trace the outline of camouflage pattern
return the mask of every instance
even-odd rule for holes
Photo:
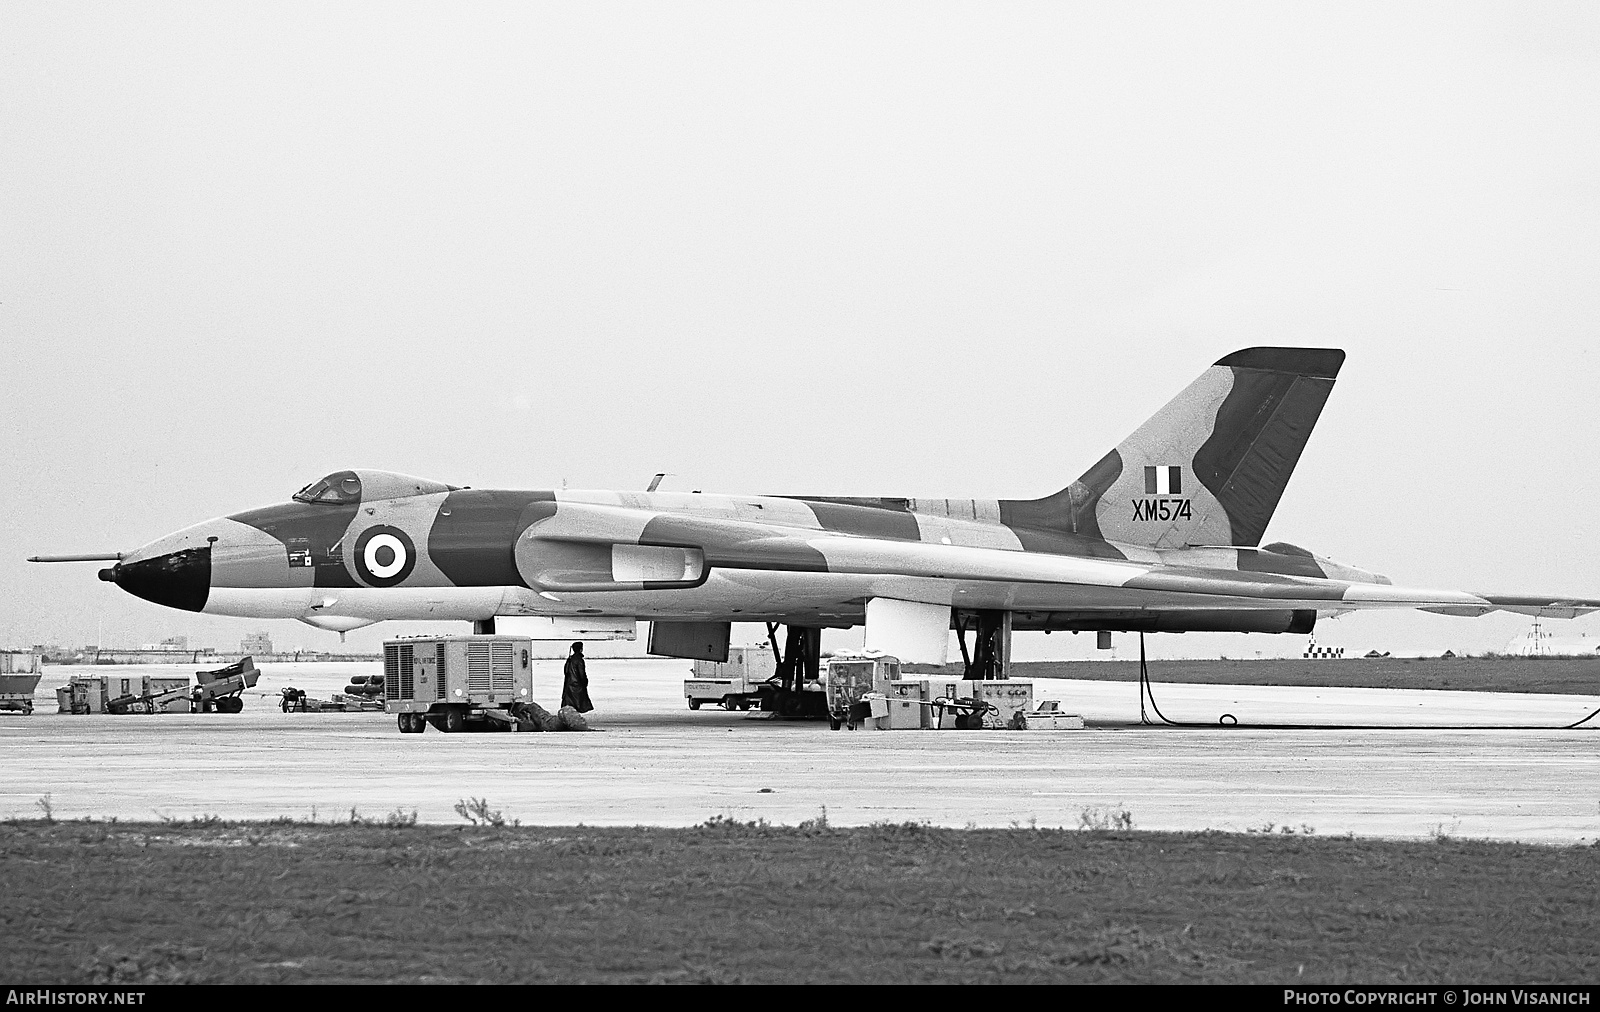
[[[1015,628],[1308,632],[1318,616],[1360,608],[1407,607],[1465,616],[1500,610],[1566,618],[1600,608],[1600,601],[1397,588],[1380,576],[1333,562],[1291,545],[1259,543],[1343,364],[1343,352],[1329,349],[1251,348],[1224,357],[1068,487],[1036,501],[723,495],[673,492],[472,490],[389,472],[339,471],[302,490],[293,501],[208,521],[132,551],[100,575],[142,598],[177,608],[226,615],[293,618],[338,631],[388,619],[484,619],[503,615],[612,616],[688,621],[772,621],[811,626],[857,625],[874,597],[1011,613]]]

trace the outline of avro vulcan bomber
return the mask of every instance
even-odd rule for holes
[[[698,657],[706,647],[676,648],[674,642],[707,641],[713,656],[731,621],[768,622],[806,630],[867,624],[867,643],[916,660],[943,660],[949,631],[985,617],[1014,629],[1310,633],[1318,616],[1371,608],[1413,608],[1466,617],[1498,610],[1565,619],[1600,608],[1600,600],[1408,588],[1263,536],[1345,359],[1341,350],[1259,347],[1227,354],[1069,486],[1037,500],[986,500],[559,490],[481,490],[380,471],[342,470],[310,483],[286,502],[209,520],[120,555],[67,557],[112,561],[99,578],[167,607],[218,615],[295,619],[338,632],[385,620],[456,619],[491,628],[496,616],[543,616],[556,620],[652,620],[663,653]]]

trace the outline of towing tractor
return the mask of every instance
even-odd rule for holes
[[[387,712],[396,714],[401,733],[423,733],[429,725],[444,732],[517,730],[532,699],[532,639],[491,635],[413,636],[384,642],[384,702]]]

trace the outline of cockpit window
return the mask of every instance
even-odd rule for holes
[[[350,471],[343,471],[329,475],[305,487],[293,496],[293,500],[305,503],[341,505],[359,503],[362,497],[362,483],[355,473]]]
[[[459,487],[403,474],[373,470],[346,470],[331,474],[301,489],[293,498],[297,502],[330,505],[350,505],[457,491]]]

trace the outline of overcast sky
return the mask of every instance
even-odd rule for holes
[[[1595,394],[1600,369],[1600,5],[1572,4],[598,4],[0,4],[0,460],[10,492],[0,533],[0,643],[136,644],[176,632],[231,648],[247,630],[268,626],[280,643],[331,646],[338,638],[294,623],[189,616],[134,599],[81,566],[25,565],[29,554],[126,550],[202,519],[282,500],[307,481],[344,466],[387,468],[477,487],[631,487],[669,470],[668,489],[1031,498],[1062,488],[1220,355],[1258,343],[1343,347],[1347,364],[1267,535],[1421,586],[1600,595]],[[1525,618],[1456,619],[1408,613],[1346,618],[1323,629],[1324,641],[1493,649],[1527,626]],[[370,648],[397,627],[380,625],[349,637]],[[1593,616],[1559,627],[1563,635],[1600,634]]]

